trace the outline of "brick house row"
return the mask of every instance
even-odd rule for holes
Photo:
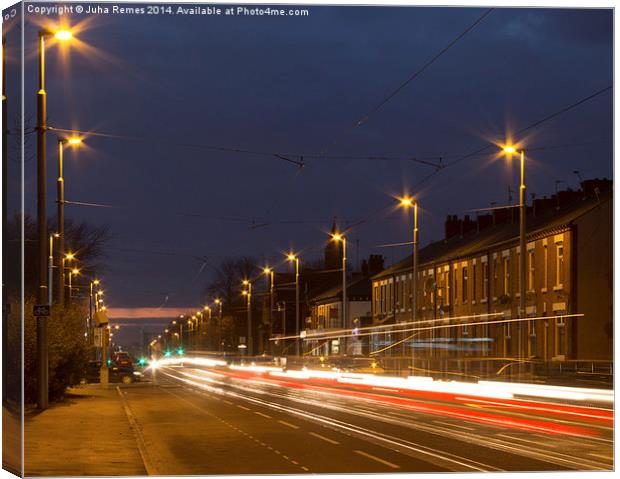
[[[519,317],[519,238],[518,209],[499,209],[476,218],[449,216],[445,225],[445,239],[430,244],[419,251],[418,289],[416,324],[436,328],[418,332],[406,345],[402,351],[413,348],[418,357],[490,356],[499,358],[532,357],[547,361],[568,359],[607,360],[612,359],[613,236],[611,180],[590,180],[582,183],[582,190],[560,192],[551,198],[537,199],[527,211],[526,274],[526,317],[541,319],[518,322],[509,320]],[[410,256],[372,277],[372,324],[377,326],[412,321],[412,257]],[[377,350],[395,339],[376,335],[370,337],[370,350]],[[582,318],[565,317],[573,313],[584,313]]]

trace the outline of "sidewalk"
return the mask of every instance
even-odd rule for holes
[[[40,413],[35,410],[25,416],[25,476],[115,476],[146,475],[146,471],[133,433],[120,396],[115,385],[111,384],[106,390],[97,384],[71,388],[64,402],[54,404],[48,409]]]

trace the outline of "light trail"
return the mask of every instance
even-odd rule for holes
[[[505,452],[548,462],[564,467],[569,467],[575,469],[587,469],[600,470],[609,468],[609,464],[587,459],[581,458],[555,451],[545,451],[540,449],[550,441],[545,438],[541,438],[540,448],[527,447],[520,444],[517,448],[514,443],[491,437],[485,433],[471,434],[464,431],[455,431],[449,428],[443,428],[434,424],[430,426],[416,419],[398,414],[394,417],[385,410],[380,413],[375,412],[377,407],[362,411],[354,406],[343,407],[343,397],[337,397],[338,402],[334,404],[330,403],[329,398],[337,395],[309,390],[302,391],[316,396],[317,400],[310,399],[306,396],[292,397],[285,386],[275,384],[288,391],[278,394],[267,391],[254,389],[237,384],[221,382],[212,380],[211,384],[216,383],[219,387],[189,380],[193,385],[202,390],[206,389],[214,393],[249,401],[261,401],[243,394],[236,393],[222,388],[231,387],[246,393],[275,397],[281,400],[299,403],[306,407],[311,406],[332,411],[336,413],[343,413],[362,417],[410,429],[416,429],[427,433],[473,444],[487,448],[491,447]],[[173,372],[203,381],[201,377],[177,370]],[[355,402],[365,402],[371,404],[375,401],[364,398],[354,397]],[[188,380],[169,373],[172,378],[188,383]],[[279,404],[274,404],[278,410],[284,407]],[[489,465],[490,470],[498,470]],[[608,442],[601,439],[596,439],[601,441]]]

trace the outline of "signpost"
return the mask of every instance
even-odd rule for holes
[[[50,306],[48,305],[37,305],[33,306],[33,315],[36,317],[49,317],[50,315]]]

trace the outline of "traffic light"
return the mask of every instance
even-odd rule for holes
[[[171,357],[172,355],[172,354],[168,349],[164,354],[165,357]]]
[[[138,360],[138,365],[141,366],[145,366],[147,361],[146,360],[144,357],[140,357]]]
[[[177,354],[180,356],[184,354],[184,349],[180,347],[177,350]]]

